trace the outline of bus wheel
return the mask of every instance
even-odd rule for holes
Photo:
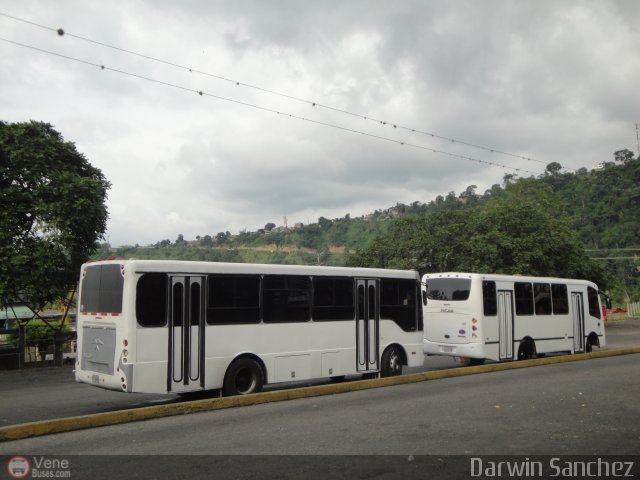
[[[535,348],[531,341],[521,341],[518,351],[518,360],[526,360],[530,359],[535,358]]]
[[[384,350],[381,360],[381,377],[397,376],[401,374],[403,366],[402,358],[402,354],[400,351],[398,346],[393,345]]]
[[[591,340],[591,338],[587,338],[585,345],[585,352],[588,353],[592,352],[593,348],[593,344]]]
[[[228,369],[224,379],[223,392],[223,396],[243,395],[261,392],[263,385],[263,374],[261,366],[254,360],[245,356],[234,361]]]

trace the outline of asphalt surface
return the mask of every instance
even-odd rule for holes
[[[72,365],[58,368],[41,368],[0,371],[0,427],[36,421],[90,414],[116,411],[126,409],[180,402],[184,402],[185,398],[172,394],[130,394],[102,389],[74,382]],[[640,347],[640,320],[610,322],[607,326],[607,349],[630,347]],[[450,368],[465,368],[455,363],[450,357],[427,357],[424,366],[419,368],[405,369],[405,373],[439,370]],[[321,381],[271,386],[266,389],[285,388],[324,383]]]
[[[64,433],[0,443],[0,454],[10,455],[25,452],[32,454],[134,455],[250,455],[488,455],[492,454],[527,455],[634,455],[640,451],[640,377],[637,373],[640,362],[640,354],[622,356],[504,371],[326,396],[228,409]]]

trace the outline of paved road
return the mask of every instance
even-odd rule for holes
[[[640,354],[572,362],[461,377],[341,394],[186,415],[1,443],[0,454],[150,454],[161,455],[178,454],[337,455],[452,455],[524,454],[528,455],[613,454],[637,454],[640,450],[640,377],[637,373],[640,362]]]
[[[18,371],[0,371],[0,426],[12,425],[34,421],[104,412],[151,405],[184,401],[181,397],[169,394],[161,395],[131,394],[99,389],[88,385],[75,383],[73,379],[72,367],[29,369]],[[607,329],[608,348],[640,346],[640,321],[611,323]],[[408,373],[457,367],[456,363],[449,357],[427,357],[424,367],[409,369]]]

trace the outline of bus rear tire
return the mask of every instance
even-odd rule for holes
[[[532,341],[524,340],[520,344],[518,351],[518,357],[517,355],[518,360],[527,360],[531,359],[536,358],[535,345]]]
[[[381,358],[381,377],[387,377],[401,375],[403,366],[403,360],[402,353],[397,345],[392,345],[386,348]]]
[[[223,387],[223,396],[245,395],[260,392],[263,386],[264,380],[262,368],[255,360],[247,357],[243,357],[234,361],[229,367],[225,376]]]

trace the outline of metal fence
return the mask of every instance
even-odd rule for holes
[[[44,338],[29,341],[26,337],[24,327],[17,329],[0,329],[0,369],[9,369],[44,366],[59,365],[66,363],[74,363],[76,348],[75,332],[65,332]]]
[[[632,317],[640,317],[640,302],[635,302],[631,303],[627,303],[627,316]]]

